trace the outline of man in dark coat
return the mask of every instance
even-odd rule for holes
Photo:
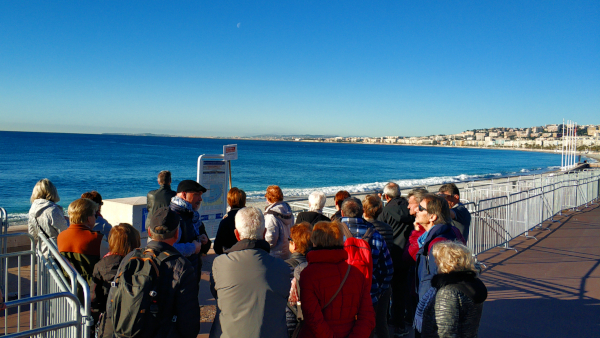
[[[158,209],[162,207],[169,206],[172,197],[176,196],[176,192],[171,189],[171,175],[170,171],[164,170],[158,174],[157,182],[160,186],[159,189],[148,192],[147,197],[147,207],[148,213],[146,221],[146,224],[148,224],[151,218],[153,213]]]
[[[394,275],[392,283],[392,322],[395,327],[395,337],[400,337],[408,334],[408,330],[404,325],[405,317],[408,273],[410,266],[404,263],[402,259],[403,252],[413,228],[414,218],[410,214],[408,208],[408,202],[401,196],[399,187],[396,183],[390,182],[385,185],[382,197],[387,203],[377,218],[377,220],[388,224],[392,227],[393,233],[393,245],[390,249],[394,266]]]
[[[471,220],[471,215],[467,208],[460,202],[460,195],[458,187],[453,183],[452,183],[442,185],[439,189],[439,194],[443,196],[449,204],[452,221],[452,225],[459,229],[464,238],[464,239],[468,241],[469,232]]]
[[[200,327],[200,311],[198,299],[199,288],[195,269],[187,259],[181,255],[172,255],[178,252],[173,246],[177,240],[180,229],[180,217],[167,206],[156,210],[149,224],[148,230],[149,236],[153,239],[146,245],[146,250],[151,250],[158,258],[163,251],[172,256],[165,258],[159,266],[159,277],[157,293],[157,303],[160,310],[156,320],[159,324],[152,326],[158,328],[154,332],[143,332],[143,337],[190,338],[197,337]],[[129,261],[135,252],[135,250],[123,258],[117,275],[119,275],[122,269]],[[113,325],[107,325],[103,327],[108,331],[103,335],[112,337]],[[112,318],[112,311],[107,311],[110,320],[114,323],[117,318]],[[112,299],[112,291],[117,288],[112,288],[108,299]]]
[[[188,259],[196,269],[198,281],[200,280],[202,264],[201,255],[202,253],[206,254],[211,246],[211,242],[207,235],[204,224],[202,222],[198,210],[202,201],[202,194],[207,191],[202,185],[192,180],[182,180],[177,187],[177,195],[171,200],[170,209],[178,214],[181,219],[180,227],[181,233],[179,240],[173,246]],[[188,247],[192,248],[188,253]],[[190,242],[195,245],[189,245]]]

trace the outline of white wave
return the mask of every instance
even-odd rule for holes
[[[8,220],[9,226],[27,224],[29,217],[28,218],[28,213],[19,213],[13,214],[9,213],[8,216]]]
[[[376,191],[381,192],[383,188],[388,182],[378,182],[350,185],[345,185],[322,187],[287,189],[283,189],[284,196],[289,197],[294,197],[307,196],[314,191],[321,191],[327,195],[333,195],[341,190],[345,190],[351,193],[363,193]],[[420,186],[430,186],[439,185],[447,183],[455,183],[486,178],[500,177],[504,174],[496,173],[483,175],[471,175],[463,174],[455,176],[432,177],[420,179],[402,180],[398,180],[392,181],[398,184],[401,189],[405,189]],[[247,199],[262,199],[264,195],[264,191],[251,191],[247,193]]]

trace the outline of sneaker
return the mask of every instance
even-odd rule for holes
[[[395,329],[394,338],[404,337],[405,336],[409,334],[409,331],[407,327],[405,326],[403,327],[398,327]]]

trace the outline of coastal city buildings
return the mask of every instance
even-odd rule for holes
[[[558,150],[562,147],[564,124],[550,124],[543,126],[535,126],[527,128],[489,128],[464,131],[458,134],[446,135],[435,135],[416,137],[391,136],[375,137],[336,137],[306,135],[302,136],[270,136],[265,138],[272,140],[288,140],[312,142],[358,143],[375,144],[420,145],[432,146],[481,147],[516,148]],[[577,150],[582,151],[600,151],[600,125],[583,125],[577,127]]]

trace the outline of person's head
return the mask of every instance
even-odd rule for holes
[[[228,205],[232,208],[241,208],[245,207],[246,203],[246,194],[243,190],[236,188],[238,187],[234,187],[229,190],[229,191],[227,195],[227,199]]]
[[[307,251],[311,248],[312,244],[310,240],[312,232],[310,223],[306,222],[302,222],[295,225],[291,228],[290,234],[289,247],[291,253],[297,252],[306,255]]]
[[[334,200],[336,209],[339,210],[341,210],[342,203],[343,201],[351,196],[348,192],[343,190],[344,191],[338,191],[335,196]]]
[[[235,234],[238,240],[246,239],[253,240],[259,240],[264,239],[265,231],[265,225],[264,216],[261,210],[255,207],[246,207],[241,209],[236,213],[235,220]]]
[[[315,224],[313,228],[311,236],[311,240],[313,247],[318,249],[320,248],[339,247],[343,246],[343,234],[341,229],[341,225],[337,222],[327,222],[323,221]]]
[[[157,179],[159,185],[170,185],[172,181],[171,180],[171,172],[166,170],[162,170],[164,171],[159,172]]]
[[[103,206],[102,196],[96,191],[89,191],[91,192],[86,192],[81,195],[81,198],[85,198],[90,199],[98,204],[98,211],[100,211],[102,204]]]
[[[449,273],[455,271],[471,271],[476,272],[475,264],[475,260],[469,248],[462,244],[457,242],[446,241],[435,244],[432,248],[432,252],[438,267],[438,273]]]
[[[269,187],[268,185],[266,192],[265,197],[270,204],[278,202],[283,201],[283,193],[280,187],[276,185],[270,185]]]
[[[93,228],[95,224],[96,216],[95,216],[98,209],[98,204],[90,199],[85,198],[81,198],[74,201],[68,206],[68,210],[69,220],[71,224],[81,224],[86,225],[91,228]]]
[[[427,190],[422,188],[415,188],[408,193],[408,207],[409,211],[412,216],[415,216],[418,210],[418,207],[421,202],[422,199],[425,194],[429,194]]]
[[[131,225],[127,223],[120,223],[119,225],[113,226],[109,234],[108,240],[110,252],[117,254],[121,256],[124,256],[135,249],[141,246],[140,235],[139,231]]]
[[[361,202],[358,198],[352,197],[350,197],[343,201],[341,209],[341,213],[343,217],[360,218],[362,217],[363,213],[363,207]]]
[[[450,210],[448,204],[442,197],[432,194],[426,194],[423,198],[418,208],[419,210],[416,215],[416,222],[422,225],[427,231],[433,226],[438,224],[449,223],[451,220]]]
[[[376,219],[382,211],[383,207],[383,204],[380,198],[376,195],[366,195],[362,202],[364,218],[371,219]]]
[[[191,180],[183,180],[178,184],[177,191],[177,196],[190,203],[194,210],[198,210],[202,201],[202,194],[207,191],[204,187],[195,181]]]
[[[388,182],[384,187],[382,196],[387,200],[389,201],[390,200],[401,196],[400,193],[399,185],[393,182]]]
[[[171,244],[175,243],[177,240],[179,228],[179,224],[181,219],[179,215],[167,206],[158,209],[153,213],[148,226],[148,233],[152,240],[164,242]]]
[[[460,202],[460,195],[458,187],[453,183],[443,184],[439,189],[439,194],[443,196],[446,200],[448,203],[450,208],[451,208],[455,205]]]
[[[56,188],[51,181],[45,178],[37,182],[33,190],[30,200],[31,204],[35,199],[45,199],[56,203],[56,202],[61,201]]]
[[[323,192],[317,191],[310,193],[308,200],[309,200],[309,211],[313,211],[321,213],[324,206],[325,206],[326,200],[326,196]]]

